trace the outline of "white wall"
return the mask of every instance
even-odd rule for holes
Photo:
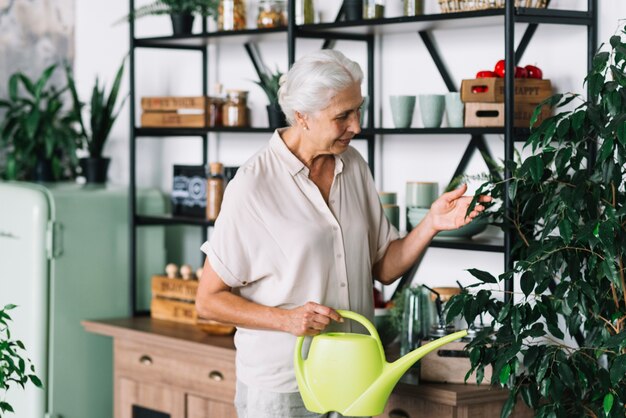
[[[468,136],[386,136],[378,141],[376,178],[380,190],[398,192],[399,203],[403,203],[405,182],[409,180],[438,181],[442,189],[449,181],[468,142]],[[81,95],[87,96],[97,73],[110,81],[129,45],[128,24],[112,24],[129,12],[126,0],[99,2],[76,0],[76,76]],[[444,93],[446,89],[418,34],[388,35],[378,42],[379,71],[377,75],[378,117],[382,115],[382,126],[391,127],[391,119],[387,102],[390,94]],[[539,65],[558,91],[582,92],[586,65],[586,29],[582,27],[544,25],[539,27],[521,63]],[[138,96],[157,95],[195,95],[201,92],[201,69],[199,53],[149,50],[137,50],[136,88]],[[433,31],[433,36],[456,84],[463,78],[472,78],[478,70],[491,68],[504,54],[504,34],[501,26]],[[139,138],[137,150],[138,165],[137,172],[140,186],[157,186],[167,191],[171,189],[172,164],[201,164],[201,144],[198,139],[188,138],[179,139]],[[210,49],[210,73],[210,87],[218,80],[227,88],[242,88],[250,91],[253,126],[266,126],[265,96],[253,82],[257,75],[242,45],[233,44]],[[465,269],[473,267],[487,269],[498,275],[503,266],[502,254],[445,250],[431,248],[417,273],[416,281],[439,285],[455,285],[456,280],[466,283],[471,278]],[[269,135],[224,134],[212,136],[209,149],[211,161],[218,160],[228,165],[239,165],[268,140]],[[113,158],[110,173],[111,182],[127,184],[129,171],[128,148],[129,125],[127,109],[120,115],[105,153]],[[598,40],[603,43],[619,28],[618,19],[626,17],[626,3],[622,0],[599,0]],[[259,44],[264,60],[271,67],[287,68],[286,45],[284,41]],[[166,17],[149,17],[137,21],[137,36],[160,36],[172,33]],[[353,42],[340,42],[335,46],[365,67],[366,52],[364,46]],[[316,0],[323,21],[333,20],[341,0]],[[585,10],[586,0],[552,0],[553,7]],[[493,135],[488,138],[493,153],[499,159],[504,154],[501,136]],[[297,56],[321,45],[319,41],[298,40]],[[387,0],[387,16],[400,15],[401,0]],[[484,172],[485,167],[479,157],[471,163],[468,174]],[[426,12],[438,9],[436,0],[426,0]],[[526,25],[516,25],[516,43],[520,38]],[[413,126],[420,126],[419,112],[416,108]],[[249,6],[249,21],[254,22],[255,8]],[[363,142],[355,144],[361,150],[365,150]]]

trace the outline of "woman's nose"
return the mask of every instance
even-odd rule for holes
[[[352,132],[358,135],[361,131],[360,122],[360,111],[356,111],[358,112],[353,112],[351,116],[349,121],[349,125],[348,129]]]

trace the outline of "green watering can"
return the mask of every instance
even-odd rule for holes
[[[302,358],[302,348],[304,337],[299,337],[296,342],[294,359],[297,382],[306,408],[311,411],[322,414],[333,411],[349,416],[372,416],[381,414],[392,391],[398,381],[411,366],[428,353],[444,345],[467,335],[467,330],[461,331],[442,337],[416,349],[392,363],[387,363],[381,341],[374,325],[362,315],[349,311],[336,310],[342,317],[354,320],[362,324],[371,335],[337,332],[321,334],[313,337],[307,359]]]

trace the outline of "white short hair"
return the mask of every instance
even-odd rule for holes
[[[278,95],[279,103],[290,125],[295,125],[295,111],[304,114],[311,114],[326,108],[335,94],[355,83],[361,84],[363,77],[363,73],[358,63],[347,58],[340,51],[328,50],[319,50],[302,57],[296,62],[288,72],[281,77]]]

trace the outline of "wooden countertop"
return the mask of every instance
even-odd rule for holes
[[[193,346],[197,349],[208,346],[220,349],[235,350],[232,336],[214,336],[206,333],[194,326],[168,321],[152,319],[148,316],[105,320],[82,321],[82,325],[88,332],[123,339],[130,339],[147,344],[158,341],[162,344],[164,340],[171,340],[172,346]],[[430,401],[453,406],[476,404],[495,401],[504,401],[508,395],[508,391],[486,385],[430,383],[423,382],[419,384],[406,383],[411,381],[411,376],[407,375],[394,389],[395,393],[426,399]]]
[[[148,342],[154,339],[161,341],[169,339],[176,344],[187,343],[193,345],[206,345],[224,349],[235,350],[235,348],[232,336],[221,336],[211,335],[194,326],[170,321],[159,320],[146,316],[137,317],[103,320],[87,320],[81,322],[85,329],[89,332],[116,338],[140,340]]]

